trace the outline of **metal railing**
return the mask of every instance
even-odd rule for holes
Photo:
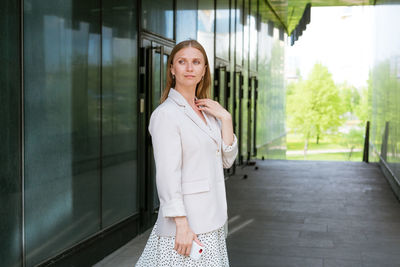
[[[363,157],[363,162],[369,163],[369,145],[370,121],[367,121],[366,123],[366,127],[364,140]]]

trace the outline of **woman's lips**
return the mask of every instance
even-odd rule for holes
[[[194,78],[196,76],[192,75],[184,75],[185,78]]]

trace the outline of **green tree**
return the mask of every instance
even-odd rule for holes
[[[366,122],[371,120],[372,107],[371,102],[371,94],[372,90],[371,86],[371,79],[369,79],[368,82],[368,86],[366,89],[365,87],[361,89],[360,98],[358,105],[356,105],[355,109],[355,113],[358,118],[361,122],[360,122],[362,126],[365,126]]]
[[[356,107],[359,105],[360,101],[360,95],[356,88],[346,83],[345,83],[338,85],[339,89],[339,93],[342,103],[341,107],[342,109],[342,113],[349,113],[349,115],[355,115]]]
[[[322,135],[329,132],[336,132],[338,127],[342,124],[342,120],[340,116],[343,110],[341,107],[341,100],[339,95],[339,91],[332,79],[331,75],[326,67],[318,63],[314,66],[307,80],[301,81],[295,84],[287,98],[287,109],[288,123],[290,128],[299,132],[303,135],[305,143],[304,148],[304,155],[306,155],[310,138],[316,138],[317,145]]]

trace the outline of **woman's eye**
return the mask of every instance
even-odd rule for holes
[[[178,63],[180,64],[184,64],[184,60],[179,60]]]
[[[200,64],[200,61],[196,60],[195,59],[194,64]]]

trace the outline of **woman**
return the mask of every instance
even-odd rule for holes
[[[168,60],[166,87],[161,98],[161,103],[153,112],[150,119],[149,129],[152,139],[156,169],[156,182],[160,205],[158,217],[142,254],[135,266],[229,266],[226,244],[227,208],[223,168],[231,167],[237,155],[237,139],[233,131],[232,121],[230,113],[217,102],[209,99],[211,78],[207,56],[203,47],[196,40],[188,40],[180,43],[174,47]],[[196,260],[189,257],[193,241],[202,246],[200,259]]]

